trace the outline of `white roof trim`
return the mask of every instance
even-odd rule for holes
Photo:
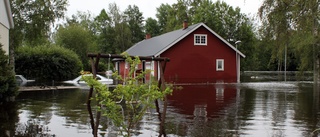
[[[12,28],[14,28],[14,25],[13,18],[10,5],[9,0],[4,0],[5,5],[7,13],[7,17],[9,22],[9,29]]]
[[[216,33],[203,23],[200,23],[206,28],[213,34],[226,44],[235,51],[239,54],[244,58],[246,57],[246,56],[233,46],[219,35]]]
[[[240,56],[241,54],[241,57],[245,58],[246,56],[233,46],[219,35],[212,30],[206,25],[203,23],[201,23],[195,27],[191,30],[189,30],[189,32],[180,37],[169,45],[170,46],[167,46],[155,55],[156,56],[158,56],[164,52],[168,49],[170,48],[184,38],[197,29],[202,26],[203,26],[208,30],[214,35],[217,37],[232,49],[238,53]]]

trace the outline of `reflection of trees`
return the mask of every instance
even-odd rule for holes
[[[88,95],[87,91],[75,90],[71,90],[73,91],[65,91],[65,93],[61,94],[56,94],[54,107],[56,112],[55,115],[61,116],[66,118],[66,123],[69,124],[74,123],[83,124],[87,124],[88,122],[88,113],[86,110],[86,105],[87,93]]]
[[[15,134],[16,137],[26,137],[24,136],[31,137],[48,137],[55,136],[50,134],[49,135],[50,130],[47,126],[40,124],[40,122],[36,120],[29,120],[28,122],[24,123],[19,123],[17,126]]]
[[[19,121],[18,114],[18,106],[16,102],[0,102],[0,134],[9,136],[13,136],[15,132],[15,123]]]
[[[66,90],[62,91],[48,91],[34,92],[22,93],[18,96],[21,103],[22,110],[27,110],[28,114],[28,118],[33,122],[31,126],[29,121],[26,125],[24,129],[34,128],[34,126],[44,126],[49,124],[53,114],[60,116],[66,118],[66,125],[71,125],[74,123],[80,124],[77,126],[78,129],[87,128],[80,125],[81,124],[87,125],[88,121],[88,114],[85,105],[87,93],[86,91],[78,90]]]
[[[227,123],[224,118],[216,118],[218,119],[213,119],[211,120],[207,123],[202,123],[196,124],[197,125],[192,127],[190,134],[192,137],[207,137],[224,136],[231,136],[234,134],[228,132],[229,127],[228,127]]]
[[[28,116],[30,120],[36,120],[40,122],[40,121],[45,123],[42,123],[46,125],[50,122],[52,115],[52,110],[51,108],[53,104],[50,102],[48,102],[48,100],[52,100],[52,94],[48,94],[47,92],[29,92],[27,93],[22,93],[19,95],[19,99],[22,100],[20,104],[22,110],[26,110],[30,113],[29,114]],[[54,92],[52,91],[47,91],[50,92]]]
[[[245,125],[246,120],[250,117],[254,108],[253,104],[255,97],[255,92],[251,90],[247,90],[238,94],[237,93],[237,89],[224,85],[224,87],[206,86],[187,87],[185,86],[182,91],[178,91],[173,93],[170,104],[174,109],[168,114],[166,126],[166,130],[168,134],[172,134],[182,136],[194,136],[198,137],[207,136],[225,136],[240,135],[239,131],[241,130],[241,125]]]
[[[295,104],[294,111],[295,111],[293,119],[296,121],[299,121],[299,124],[304,124],[307,128],[305,132],[304,131],[303,136],[310,136],[311,132],[319,128],[319,124],[320,124],[318,119],[319,117],[318,112],[319,114],[319,93],[318,95],[319,90],[315,87],[315,90],[313,90],[311,85],[300,85],[299,87],[299,91],[302,91],[296,94]],[[317,133],[314,135],[317,136]],[[316,86],[316,83],[315,85],[312,86]]]
[[[188,133],[191,123],[184,119],[186,117],[181,116],[177,115],[179,116],[172,116],[167,117],[167,121],[165,126],[166,130],[167,135],[168,134],[172,134],[180,136],[188,136]]]

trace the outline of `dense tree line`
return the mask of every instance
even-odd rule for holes
[[[320,18],[320,2],[316,0],[295,1],[287,0],[264,0],[263,4],[259,10],[259,16],[262,22],[259,34],[261,41],[259,46],[268,48],[268,51],[271,56],[269,63],[274,65],[270,69],[285,70],[283,69],[294,70],[312,70],[316,67],[316,63],[319,59],[319,43],[320,41],[318,32]]]
[[[213,30],[237,48],[247,56],[241,63],[241,70],[285,70],[313,70],[315,59],[319,53],[318,47],[319,9],[319,4],[316,0],[300,1],[278,0],[274,1],[270,0],[264,0],[263,4],[260,8],[258,13],[262,25],[258,26],[254,25],[255,20],[249,18],[246,14],[242,13],[240,8],[230,6],[226,3],[221,1],[212,2],[211,0],[179,0],[175,3],[171,5],[165,4],[160,5],[157,9],[156,18],[144,18],[142,13],[136,5],[129,5],[124,11],[120,11],[119,7],[114,3],[109,5],[96,16],[88,12],[79,12],[71,17],[67,17],[65,23],[58,25],[54,25],[54,21],[64,18],[67,4],[67,0],[45,0],[25,1],[11,0],[16,28],[10,30],[11,36],[10,44],[12,48],[10,55],[14,55],[14,48],[21,46],[31,46],[44,45],[44,43],[54,43],[69,49],[77,53],[81,60],[85,70],[90,69],[88,59],[85,54],[89,52],[112,53],[121,53],[136,43],[144,39],[145,34],[148,33],[153,37],[171,31],[182,28],[182,22],[186,20],[191,24],[203,22]],[[235,41],[241,41],[237,46]],[[52,32],[52,25],[54,28]]]

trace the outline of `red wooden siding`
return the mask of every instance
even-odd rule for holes
[[[161,57],[166,57],[170,58],[170,62],[167,65],[165,73],[165,78],[167,82],[182,83],[189,83],[218,82],[222,81],[225,82],[236,82],[237,78],[236,71],[236,52],[216,37],[209,31],[205,27],[200,27],[192,33],[187,36],[175,45],[161,54]],[[207,34],[207,46],[194,46],[194,34]],[[216,59],[224,59],[224,71],[216,71]]]
[[[130,67],[129,65],[126,69],[125,66],[125,62],[120,62],[120,71],[119,71],[121,76],[122,76],[123,79],[125,75],[127,78],[129,71]],[[154,76],[154,80],[157,80],[158,78],[158,65],[156,61],[154,61],[154,65],[153,66],[151,65],[151,67],[153,67]],[[139,71],[142,71],[142,64],[139,64],[136,72],[139,73]],[[146,74],[146,80],[149,81],[150,79],[150,73],[148,74]],[[151,60],[150,63],[151,64]]]
[[[234,103],[237,96],[237,89],[231,87],[220,85],[213,85],[209,86],[207,85],[203,86],[195,85],[185,85],[180,89],[176,89],[174,90],[172,95],[168,97],[169,101],[169,105],[174,107],[178,109],[180,113],[182,113],[188,115],[194,115],[197,108],[197,106],[205,106],[206,111],[207,113],[206,117],[214,117],[218,116],[220,111],[226,109],[230,104]]]

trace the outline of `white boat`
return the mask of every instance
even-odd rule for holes
[[[19,86],[23,86],[30,82],[35,82],[35,80],[29,80],[24,77],[25,76],[19,75],[15,75],[15,80],[16,78],[17,83]]]
[[[81,75],[76,78],[72,80],[65,81],[62,83],[74,84],[76,86],[85,86],[87,85],[85,81],[83,80],[82,79],[82,75]],[[110,79],[105,77],[98,74],[96,76],[97,80],[103,84],[113,84],[113,79]],[[92,76],[92,74],[86,74],[88,75],[84,75],[87,76]]]

